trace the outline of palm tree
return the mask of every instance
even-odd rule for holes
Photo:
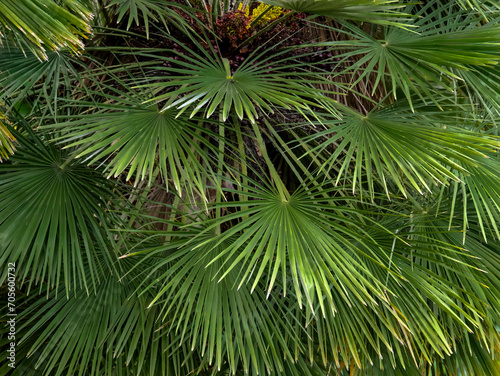
[[[500,7],[496,1],[289,0],[241,1],[197,0],[11,0],[0,3],[0,159],[0,224],[1,296],[15,291],[15,315],[14,339],[4,316],[0,340],[3,358],[14,341],[15,361],[1,362],[0,374],[25,375],[423,375],[498,375],[500,371],[500,137]]]

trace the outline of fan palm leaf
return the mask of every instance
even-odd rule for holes
[[[388,0],[271,0],[267,2],[123,0],[9,0],[0,5],[0,33],[5,46],[0,52],[0,158],[0,192],[0,262],[15,264],[16,284],[11,269],[0,272],[0,295],[16,299],[16,337],[6,325],[0,325],[0,347],[16,345],[16,368],[12,375],[158,375],[173,376],[284,375],[288,376],[363,375],[497,375],[500,367],[500,247],[499,114],[500,8],[494,1],[462,0],[413,3]],[[11,373],[12,364],[1,365],[0,374]]]
[[[284,335],[293,335],[294,328],[275,311],[279,309],[279,302],[267,301],[261,292],[251,294],[246,285],[239,289],[234,288],[236,271],[231,272],[220,284],[215,278],[222,262],[210,263],[225,248],[223,244],[215,245],[214,231],[202,235],[200,230],[193,229],[182,236],[198,237],[192,242],[187,243],[181,239],[140,252],[146,252],[146,259],[155,258],[162,254],[168,254],[168,257],[162,257],[160,262],[154,262],[150,268],[145,270],[154,282],[150,283],[147,278],[144,283],[149,285],[146,291],[154,292],[155,296],[150,305],[161,305],[163,319],[176,318],[163,325],[179,337],[180,342],[200,351],[204,361],[220,370],[224,364],[223,359],[227,359],[232,374],[242,367],[245,372],[251,371],[258,372],[263,365],[266,372],[283,370],[283,359],[290,361],[294,357],[285,342]]]
[[[56,111],[61,89],[69,90],[72,86],[72,80],[76,79],[81,81],[77,66],[82,66],[81,62],[74,58],[68,50],[46,52],[46,60],[40,61],[36,55],[29,51],[25,52],[21,48],[8,44],[0,52],[0,84],[3,90],[0,96],[0,101],[10,101],[10,108],[18,108],[20,103],[26,102],[27,97],[31,96],[29,107],[47,106],[46,110],[54,117]]]
[[[189,11],[188,7],[182,6],[178,3],[174,2],[167,2],[155,0],[113,0],[109,3],[108,7],[116,6],[115,12],[117,16],[117,20],[118,24],[126,15],[128,17],[126,30],[129,30],[133,22],[138,26],[141,24],[145,26],[146,38],[149,38],[150,30],[150,23],[156,24],[160,22],[164,27],[168,28],[168,24],[173,22],[177,23],[177,27],[185,27],[189,28],[189,26],[185,19],[176,12],[176,8],[184,12]],[[141,13],[142,15],[142,24],[139,20]]]
[[[496,169],[497,160],[488,160],[486,163],[472,168],[470,174],[461,176],[461,182],[454,183],[452,196],[454,201],[461,204],[464,208],[462,211],[462,227],[464,242],[469,224],[469,208],[473,208],[474,212],[473,217],[477,219],[483,237],[486,242],[490,239],[500,239],[500,234],[498,226],[500,222],[500,194],[498,182],[498,175]],[[450,224],[451,218],[456,213],[453,209],[450,213]],[[497,157],[493,155],[492,158],[496,159]]]
[[[463,72],[464,76],[469,71],[473,72],[477,69],[484,75],[493,74],[493,67],[497,65],[500,58],[500,46],[497,42],[500,29],[495,22],[476,27],[477,23],[481,21],[481,16],[474,14],[468,14],[464,11],[450,11],[450,5],[442,5],[435,10],[431,8],[434,4],[429,3],[416,13],[421,18],[412,24],[416,28],[409,31],[401,28],[388,26],[384,28],[383,39],[378,39],[356,27],[344,24],[352,38],[346,45],[351,45],[356,54],[360,54],[361,58],[344,70],[343,74],[351,71],[360,73],[356,81],[358,82],[373,75],[376,83],[373,90],[380,84],[388,85],[395,98],[400,90],[411,104],[413,96],[418,95],[422,99],[426,96],[438,103],[439,99],[431,94],[429,82],[433,83],[434,87],[443,87],[450,92],[454,90],[452,82]],[[475,86],[482,86],[479,79],[465,80]],[[434,22],[435,17],[439,17],[439,23]],[[474,72],[467,77],[474,78]],[[325,45],[331,45],[328,41]]]
[[[494,67],[480,67],[467,66],[467,70],[460,70],[454,69],[453,72],[459,77],[464,88],[469,95],[473,95],[473,100],[470,102],[481,102],[488,111],[492,112],[495,119],[500,113],[500,107],[498,103],[498,99],[500,95],[499,89],[500,85],[500,71],[498,65]]]
[[[190,119],[173,109],[162,111],[156,104],[142,103],[147,94],[140,92],[133,92],[123,93],[125,97],[107,96],[101,100],[97,94],[92,97],[94,101],[112,101],[116,104],[97,104],[90,102],[79,101],[70,105],[74,108],[93,107],[93,113],[80,116],[59,116],[57,123],[46,125],[47,129],[62,133],[56,141],[63,142],[69,147],[79,147],[75,157],[92,164],[102,160],[107,160],[105,171],[110,176],[116,177],[126,171],[126,181],[136,175],[136,183],[145,178],[151,184],[154,178],[154,172],[157,167],[164,179],[173,182],[174,187],[180,191],[186,189],[186,182],[202,193],[206,182],[206,170],[210,171],[213,164],[213,155],[219,153],[217,149],[207,138],[219,137],[212,132],[203,119]],[[215,172],[211,181],[216,182]]]
[[[29,305],[20,318],[24,323],[18,330],[20,341],[19,351],[33,359],[29,366],[19,367],[29,374],[62,375],[68,374],[81,375],[92,375],[113,374],[124,375],[123,368],[127,368],[127,374],[170,375],[188,374],[187,367],[181,365],[185,359],[172,360],[162,349],[170,347],[172,343],[168,335],[158,336],[156,318],[159,311],[155,308],[145,310],[145,298],[128,300],[131,289],[123,282],[119,282],[109,274],[103,277],[96,292],[88,295],[83,291],[79,291],[68,299],[64,296],[57,297],[54,292],[37,300],[29,299]],[[8,371],[7,363],[0,370]],[[113,353],[107,350],[114,348]]]
[[[343,174],[349,174],[352,167],[354,180],[353,191],[364,183],[364,175],[372,196],[375,192],[373,176],[377,176],[383,184],[385,191],[389,193],[388,179],[396,184],[401,193],[405,194],[408,185],[421,193],[423,188],[432,191],[432,185],[447,184],[450,179],[459,181],[459,173],[470,175],[473,167],[486,163],[488,152],[495,152],[500,146],[500,141],[496,137],[478,135],[477,133],[439,123],[429,121],[427,117],[419,117],[419,112],[413,113],[397,107],[378,111],[363,115],[347,109],[339,115],[333,113],[326,120],[316,123],[326,129],[303,139],[314,141],[307,152],[320,160],[318,169],[328,171],[339,163],[338,174],[334,183],[338,184]],[[342,161],[339,162],[339,157],[345,156]],[[325,154],[322,160],[319,154]],[[318,141],[324,136],[324,141]]]
[[[15,262],[20,278],[29,279],[31,284],[43,281],[48,281],[47,289],[55,286],[62,279],[68,292],[87,280],[83,279],[87,266],[93,278],[97,278],[98,254],[109,247],[111,236],[107,227],[112,217],[106,216],[109,198],[114,197],[113,184],[105,179],[96,171],[92,170],[69,158],[67,154],[39,140],[18,135],[19,149],[8,162],[0,166],[0,236],[2,247],[1,262]],[[6,273],[2,273],[2,280],[6,279]]]
[[[207,119],[218,109],[222,112],[222,121],[226,121],[232,110],[242,120],[244,116],[253,122],[259,117],[257,109],[274,113],[273,106],[287,109],[294,108],[301,110],[308,110],[309,106],[315,104],[317,98],[325,98],[314,91],[313,83],[327,83],[325,79],[304,70],[305,64],[296,61],[297,56],[287,56],[288,51],[274,52],[264,47],[255,51],[236,70],[232,70],[228,59],[218,55],[213,48],[207,51],[194,39],[195,46],[202,52],[198,52],[177,41],[185,52],[161,51],[169,56],[160,58],[165,64],[152,68],[165,74],[161,76],[153,76],[148,79],[156,81],[145,86],[168,92],[156,96],[154,100],[167,101],[162,110],[175,108],[190,111],[190,117],[203,110]],[[298,72],[294,77],[290,77],[286,69],[296,68]],[[178,57],[170,57],[176,53]],[[176,67],[166,67],[170,64]]]
[[[359,258],[364,251],[353,244],[351,240],[363,236],[363,229],[352,230],[340,224],[350,221],[340,213],[352,211],[349,208],[336,203],[336,199],[327,195],[335,192],[329,190],[325,191],[320,187],[315,191],[310,187],[306,190],[298,190],[290,195],[283,196],[283,191],[253,182],[256,187],[245,186],[246,201],[234,203],[220,203],[215,205],[227,208],[233,207],[240,208],[236,212],[217,219],[210,229],[231,223],[231,228],[217,237],[217,244],[227,241],[236,234],[242,235],[225,247],[212,262],[224,258],[227,265],[217,278],[221,281],[232,270],[238,266],[240,270],[239,282],[238,286],[242,286],[247,277],[253,276],[252,291],[256,288],[267,267],[273,271],[267,282],[268,295],[273,288],[279,271],[281,270],[283,294],[287,294],[286,270],[290,269],[295,293],[300,304],[304,302],[310,305],[317,293],[320,300],[323,296],[332,305],[330,282],[341,296],[348,300],[347,295],[364,302],[374,301],[368,290],[379,296],[381,291],[379,286],[361,273],[363,261]],[[344,289],[348,289],[352,294],[344,295]],[[349,274],[357,278],[344,278]],[[316,212],[321,209],[321,216]],[[226,261],[234,257],[234,261]],[[363,212],[357,212],[361,217]],[[242,194],[239,190],[234,193]]]

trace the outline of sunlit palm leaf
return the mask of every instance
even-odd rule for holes
[[[181,25],[187,27],[189,27],[186,21],[175,9],[182,9],[185,13],[187,9],[185,7],[181,7],[179,3],[161,1],[159,0],[112,0],[108,6],[109,7],[116,6],[116,13],[118,16],[117,22],[120,22],[128,13],[127,28],[128,31],[134,21],[137,26],[142,25],[144,26],[146,33],[146,38],[149,38],[149,29],[150,23],[157,23],[161,22],[163,26],[167,27],[168,21],[172,22],[176,22],[178,27]],[[138,21],[142,13],[142,22]]]
[[[461,182],[455,182],[451,188],[454,202],[458,208],[463,207],[458,213],[462,213],[462,221],[461,226],[463,234],[463,242],[465,242],[468,231],[469,223],[471,219],[469,211],[473,209],[474,213],[471,218],[478,221],[478,225],[485,241],[487,242],[489,238],[500,239],[500,177],[498,173],[498,156],[492,155],[490,159],[479,165],[470,167],[470,174],[465,175],[461,175]],[[454,211],[450,211],[450,226],[452,217],[458,214]]]
[[[11,132],[9,130],[6,123],[9,121],[4,117],[0,111],[0,162],[2,162],[2,159],[7,159],[10,155],[14,153],[15,147],[14,143],[15,139]]]
[[[264,366],[267,373],[283,368],[283,359],[290,360],[294,357],[285,344],[284,334],[293,335],[294,327],[281,318],[278,302],[273,300],[267,301],[261,291],[256,291],[252,295],[246,285],[239,289],[234,286],[237,272],[233,270],[220,284],[214,278],[223,262],[216,262],[206,266],[224,249],[225,243],[214,248],[215,236],[209,234],[199,237],[195,242],[177,241],[158,246],[147,253],[148,257],[168,253],[169,257],[163,257],[152,265],[151,271],[157,271],[152,278],[154,282],[148,287],[157,291],[153,303],[160,304],[163,308],[164,320],[169,319],[172,323],[165,326],[179,335],[181,344],[186,343],[192,349],[197,349],[205,361],[220,370],[226,358],[232,373],[242,366],[245,371],[257,371]],[[190,231],[189,235],[196,236],[201,231]],[[207,239],[209,243],[201,245]]]
[[[425,202],[421,205],[414,199],[415,205],[406,208],[412,215],[402,216],[396,221],[390,217],[380,218],[384,227],[396,229],[399,239],[390,240],[386,235],[375,227],[371,229],[370,233],[380,246],[390,252],[390,263],[386,266],[397,273],[393,274],[375,264],[370,267],[370,272],[385,282],[388,289],[391,306],[405,318],[404,322],[408,329],[402,328],[406,348],[414,359],[420,359],[426,363],[432,363],[434,357],[449,356],[456,351],[452,346],[460,346],[461,351],[471,351],[470,341],[460,342],[462,338],[467,337],[472,330],[477,338],[492,349],[499,338],[494,326],[498,325],[498,286],[499,260],[496,254],[497,245],[489,247],[472,238],[463,246],[461,233],[456,230],[457,220],[453,222],[452,232],[448,232],[447,214],[453,206],[452,200],[448,197],[446,203],[437,204],[440,195],[436,194],[429,198],[416,199]],[[392,352],[387,355],[393,364],[404,359],[398,349],[398,354]],[[404,212],[402,205],[396,203],[394,207]]]
[[[306,257],[309,237],[297,248],[288,247],[284,268],[278,262],[281,245],[291,243],[280,237],[282,221],[277,223],[270,218],[261,218],[257,202],[265,198],[256,196],[248,203],[221,203],[227,209],[241,207],[243,211],[230,216],[233,220],[249,214],[245,207],[251,207],[250,221],[264,225],[265,220],[276,234],[266,238],[266,230],[255,232],[252,225],[242,226],[246,230],[233,235],[232,227],[218,237],[203,229],[211,220],[202,220],[191,230],[163,234],[176,237],[175,241],[148,249],[139,247],[149,260],[159,259],[147,271],[153,283],[149,287],[158,291],[155,300],[178,319],[167,325],[182,333],[183,340],[192,343],[194,337],[202,342],[196,342],[195,348],[206,347],[209,359],[217,353],[217,321],[218,313],[225,317],[223,302],[211,305],[211,309],[199,310],[197,304],[209,305],[209,298],[218,299],[247,291],[245,266],[237,272],[238,259],[251,270],[249,279],[265,268],[277,276],[284,283],[270,288],[268,297],[278,305],[278,295],[286,293],[285,300],[290,308],[287,314],[292,315],[301,323],[290,338],[293,345],[299,329],[306,329],[310,361],[321,361],[327,364],[332,349],[335,359],[351,359],[360,367],[383,356],[391,360],[391,364],[413,362],[412,356],[428,362],[439,356],[449,356],[452,352],[450,341],[455,338],[455,333],[468,333],[468,328],[480,326],[479,316],[487,315],[490,324],[496,316],[495,312],[487,313],[489,300],[496,306],[495,298],[483,284],[494,287],[499,283],[495,277],[484,283],[482,268],[497,273],[493,254],[477,249],[480,243],[473,244],[470,256],[456,242],[461,239],[459,232],[452,237],[445,236],[446,216],[435,219],[433,213],[399,217],[405,224],[397,229],[410,227],[410,231],[399,234],[406,242],[389,237],[383,227],[370,226],[342,250],[349,257],[357,250],[356,262],[350,260],[338,260],[334,278],[343,289],[337,289],[335,283],[329,281],[332,309],[323,309],[326,298],[313,290],[321,288],[314,281],[321,273],[314,273],[312,265],[301,264],[300,279],[303,286],[311,277],[309,296],[315,309],[294,307],[296,289],[287,290],[294,282],[294,273],[289,261],[291,251],[297,252],[296,260],[302,259],[309,262],[318,258]],[[346,207],[334,207],[345,215],[338,220],[344,222],[335,226],[333,214],[321,219],[322,214],[327,215],[325,202],[332,199],[317,198],[315,218],[302,218],[298,212],[294,231],[299,239],[310,233],[320,239],[319,233],[313,233],[305,223],[324,223],[335,227],[338,237],[344,237],[344,246],[349,240],[349,222],[363,213]],[[356,298],[345,278],[354,279],[352,269],[359,267],[376,279],[385,292],[362,304],[351,304]],[[259,282],[251,295],[259,296],[265,287]],[[238,252],[231,252],[236,242],[244,242]],[[394,227],[394,219],[384,219],[386,225]],[[406,350],[393,352],[404,342]],[[439,222],[441,227],[429,230],[434,222]],[[371,238],[379,243],[373,248],[373,242],[361,240]],[[487,299],[475,294],[490,294]],[[275,218],[280,216],[279,210],[274,210]],[[154,232],[155,237],[162,236],[162,232]],[[220,275],[224,275],[221,281],[215,283]],[[314,351],[319,346],[321,356]],[[486,259],[489,267],[479,260]],[[226,349],[222,346],[222,358]],[[472,295],[464,291],[475,291]],[[359,283],[366,282],[360,277]]]
[[[271,50],[262,49],[253,54],[233,72],[227,59],[219,57],[214,51],[205,51],[200,44],[195,43],[203,53],[199,54],[186,46],[182,45],[186,53],[178,53],[180,60],[170,57],[161,58],[166,64],[173,64],[179,67],[168,67],[162,66],[154,67],[156,71],[166,72],[161,76],[154,76],[149,79],[157,81],[146,86],[163,90],[172,89],[166,93],[157,96],[154,100],[166,100],[163,110],[173,107],[190,111],[190,117],[203,110],[206,117],[210,117],[217,109],[221,110],[223,122],[227,119],[232,111],[241,119],[245,116],[253,122],[258,116],[257,108],[263,111],[274,113],[273,105],[287,109],[294,108],[305,111],[319,97],[324,97],[312,87],[312,83],[329,83],[304,69],[308,64],[295,61],[296,56],[290,57],[285,56],[286,51],[276,53]],[[291,68],[297,68],[299,72],[292,78],[286,71]],[[170,54],[177,54],[173,51],[164,51]],[[275,63],[274,59],[280,63]]]
[[[309,140],[318,140],[325,137],[322,141],[317,141],[308,152],[321,159],[320,153],[325,154],[320,169],[328,171],[338,163],[340,157],[344,156],[335,183],[339,182],[343,174],[352,174],[355,180],[353,190],[364,183],[364,173],[371,194],[374,194],[374,176],[379,178],[388,194],[388,181],[393,181],[404,195],[408,185],[420,192],[424,189],[432,191],[432,185],[448,184],[448,180],[459,180],[458,173],[471,174],[469,169],[485,162],[488,157],[485,152],[494,152],[500,148],[500,139],[492,136],[481,136],[476,133],[458,128],[431,122],[424,117],[420,117],[418,112],[414,115],[409,112],[401,112],[396,109],[373,112],[365,116],[348,111],[339,116],[335,115],[320,123],[327,129],[307,138]]]
[[[500,5],[496,1],[486,0],[488,1],[474,0],[458,0],[458,2],[464,9],[477,11],[484,15],[487,18],[491,17],[494,18],[496,13],[500,10]],[[440,0],[441,2],[446,3],[445,1]]]
[[[327,16],[333,18],[339,18],[358,21],[364,21],[374,23],[389,24],[408,16],[408,14],[396,11],[406,6],[394,0],[338,0],[334,1],[324,0],[265,0],[264,3],[269,4],[287,9],[291,9],[298,12],[304,12],[322,16]]]
[[[57,51],[63,48],[68,48],[74,52],[80,52],[83,47],[81,40],[90,30],[89,22],[91,18],[91,13],[76,1],[62,0],[63,4],[68,6],[73,12],[69,11],[52,0],[4,0],[0,5],[0,23],[4,36],[12,32],[11,39],[20,42],[25,42],[35,55],[41,58],[47,59],[47,52],[53,50]]]
[[[436,87],[443,87],[449,91],[453,91],[452,80],[458,78],[453,69],[468,70],[476,67],[487,72],[500,61],[500,46],[497,42],[500,37],[500,27],[496,22],[475,27],[482,18],[474,13],[468,14],[464,11],[450,11],[446,5],[433,9],[430,3],[416,14],[422,17],[413,23],[417,28],[409,31],[394,27],[385,27],[383,40],[379,40],[358,28],[345,24],[354,39],[350,42],[357,53],[363,55],[361,59],[347,68],[344,72],[360,71],[358,82],[373,75],[377,84],[388,84],[394,96],[401,90],[410,102],[415,93],[422,98],[426,95],[438,103],[440,98],[434,98],[430,93],[430,81]],[[480,85],[479,80],[473,80],[473,84]],[[440,23],[434,22],[435,17],[439,17]],[[391,75],[386,78],[386,70]]]
[[[474,335],[468,335],[456,342],[456,349],[452,355],[441,358],[437,356],[431,361],[422,361],[416,365],[410,354],[403,347],[402,351],[407,353],[407,360],[403,366],[396,363],[396,368],[394,363],[390,360],[391,352],[384,353],[382,358],[373,365],[366,366],[363,370],[357,371],[357,375],[362,376],[421,376],[423,373],[429,375],[451,375],[470,376],[480,374],[486,376],[496,376],[500,370],[500,364],[498,361],[499,352],[495,350],[494,359],[492,354],[484,348]],[[349,371],[345,370],[339,376],[350,376]]]
[[[162,305],[166,317],[173,321],[166,326],[181,333],[182,339],[195,349],[201,349],[209,363],[219,367],[220,359],[228,359],[231,371],[237,365],[238,359],[242,359],[244,370],[254,370],[258,367],[259,372],[279,372],[290,360],[290,347],[295,349],[295,358],[307,357],[312,364],[319,360],[325,367],[328,363],[326,355],[332,353],[323,342],[328,341],[335,353],[338,346],[343,357],[364,357],[367,347],[374,346],[380,354],[380,347],[390,342],[399,324],[397,319],[385,316],[374,304],[351,306],[345,299],[351,289],[344,287],[342,273],[337,273],[342,290],[338,291],[334,284],[330,285],[335,310],[324,309],[323,299],[314,297],[314,283],[311,279],[308,293],[318,310],[312,314],[311,308],[301,309],[293,290],[287,290],[295,278],[287,271],[289,264],[277,273],[278,279],[282,279],[285,285],[275,286],[269,289],[267,300],[264,294],[265,284],[258,283],[251,293],[249,285],[240,283],[242,276],[236,268],[228,270],[241,254],[224,255],[242,233],[228,237],[224,234],[218,237],[213,230],[204,230],[213,221],[201,218],[189,231],[184,230],[174,233],[145,230],[144,234],[152,237],[173,236],[175,240],[149,249],[138,244],[136,254],[127,255],[127,260],[140,264],[142,255],[151,262],[151,267],[145,270],[149,278],[144,281],[150,291],[157,291],[153,303]],[[266,246],[271,253],[274,243],[266,244],[266,238],[261,238],[257,236],[247,242],[257,253]],[[273,257],[260,255],[258,264],[263,268],[273,268],[267,262],[273,263]],[[303,264],[300,277],[303,283],[310,278],[314,279],[317,273],[308,273]],[[321,347],[322,359],[317,359],[316,351],[311,352],[317,345]],[[359,336],[360,331],[371,338],[369,344]],[[271,220],[269,224],[276,232],[280,228]],[[268,348],[263,352],[263,343],[268,340]],[[354,321],[347,320],[347,316],[357,316]],[[279,239],[278,244],[287,243],[285,239]],[[297,315],[295,325],[290,316]],[[224,274],[223,280],[217,281],[220,274]],[[345,268],[345,263],[340,263],[339,268]],[[314,330],[320,331],[318,339]],[[219,237],[225,237],[221,244]],[[377,326],[383,327],[383,334]],[[389,332],[384,330],[392,325]],[[233,332],[234,338],[227,336]],[[308,352],[304,343],[308,342]],[[284,354],[276,359],[276,354]],[[377,321],[378,314],[381,321]]]
[[[220,281],[237,266],[240,270],[238,281],[240,287],[249,278],[253,279],[252,292],[262,279],[266,278],[268,295],[275,285],[278,272],[281,272],[283,295],[287,294],[286,275],[290,275],[299,304],[305,303],[311,305],[316,296],[323,302],[323,298],[333,310],[332,289],[350,304],[373,302],[374,296],[383,296],[379,284],[362,271],[367,269],[362,258],[366,251],[353,244],[354,239],[364,239],[366,243],[370,243],[362,228],[353,229],[345,225],[351,221],[342,212],[352,212],[350,208],[341,205],[336,198],[330,197],[335,192],[321,189],[298,190],[285,199],[277,190],[254,183],[256,188],[249,187],[244,194],[249,201],[220,203],[215,205],[226,208],[240,208],[236,213],[217,218],[217,222],[212,227],[231,224],[231,228],[217,237],[217,244],[228,241],[238,234],[236,239],[224,248],[212,262],[221,258],[226,264],[217,277]],[[355,215],[365,218],[362,211],[355,211]]]
[[[485,108],[492,111],[495,117],[500,116],[500,66],[498,65],[494,67],[478,67],[468,66],[466,70],[460,70],[456,69],[452,71],[463,81],[458,83],[463,85],[469,94],[475,94],[474,99],[484,104]]]
[[[78,146],[78,157],[91,164],[107,158],[106,170],[110,176],[116,177],[126,171],[126,180],[136,175],[137,181],[147,179],[151,184],[155,167],[159,168],[162,176],[167,180],[171,180],[178,190],[183,190],[187,182],[196,186],[199,191],[203,191],[205,180],[205,171],[209,172],[213,163],[211,155],[218,152],[216,147],[206,137],[217,137],[198,119],[188,119],[184,115],[176,116],[178,112],[174,109],[160,111],[157,105],[140,104],[141,97],[137,95],[128,98],[114,98],[118,103],[114,105],[98,105],[94,113],[81,116],[59,117],[59,122],[47,127],[64,133],[59,139],[71,146]],[[79,101],[75,106],[92,106],[95,104]]]

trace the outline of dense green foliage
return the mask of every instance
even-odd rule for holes
[[[287,0],[252,1],[206,0],[11,0],[0,3],[0,262],[0,295],[8,296],[8,263],[16,263],[16,369],[3,362],[10,342],[3,317],[0,343],[2,350],[1,375],[311,375],[433,375],[476,376],[500,374],[500,140],[500,7],[497,1]]]

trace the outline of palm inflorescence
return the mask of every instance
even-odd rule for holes
[[[383,0],[242,0],[4,0],[0,6],[0,246],[2,297],[7,295],[7,264],[16,266],[16,367],[0,363],[0,374],[105,376],[118,375],[451,375],[476,376],[500,374],[500,142],[500,7],[496,1],[458,0],[401,1]],[[2,324],[1,348],[10,347],[6,326]]]

